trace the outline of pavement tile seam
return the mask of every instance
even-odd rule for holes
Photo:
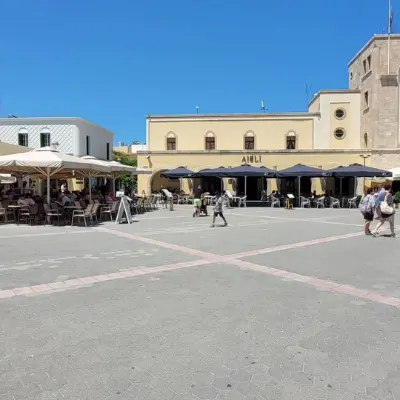
[[[390,296],[385,296],[379,293],[358,288],[348,285],[343,285],[339,283],[329,281],[280,270],[275,269],[237,259],[232,259],[226,262],[226,263],[245,269],[260,272],[269,275],[277,276],[287,281],[293,281],[302,283],[319,288],[325,289],[332,292],[340,294],[345,294],[353,297],[365,299],[374,302],[392,306],[399,308],[400,306],[400,299]]]
[[[365,235],[363,232],[352,233],[328,237],[285,245],[234,254],[227,256],[220,256],[173,244],[168,243],[145,237],[128,233],[125,233],[105,228],[95,228],[101,231],[154,245],[189,254],[195,254],[203,257],[211,262],[222,262],[260,272],[270,275],[278,276],[288,281],[293,281],[328,290],[333,292],[350,295],[351,297],[363,298],[371,301],[396,307],[400,307],[400,299],[386,296],[377,293],[330,281],[302,275],[278,269],[271,268],[240,260],[239,258],[302,247],[326,243]]]
[[[400,298],[385,296],[381,294],[351,286],[290,272],[283,270],[264,266],[241,260],[240,258],[314,245],[360,236],[363,232],[352,233],[328,237],[307,241],[278,246],[224,256],[214,254],[141,236],[105,228],[93,228],[98,231],[107,233],[167,249],[201,257],[200,260],[171,264],[150,268],[138,268],[131,270],[67,280],[5,290],[0,290],[0,300],[17,296],[28,296],[34,294],[46,294],[63,291],[72,288],[87,287],[94,283],[127,278],[191,267],[205,265],[213,263],[225,263],[249,270],[260,272],[268,275],[280,277],[286,281],[298,282],[337,293],[349,295],[353,297],[362,298],[375,302],[400,308]]]
[[[138,268],[127,271],[80,278],[63,281],[53,282],[46,284],[36,285],[23,287],[6,290],[0,290],[0,299],[10,298],[16,296],[28,296],[34,294],[50,294],[50,293],[63,291],[71,288],[88,287],[88,284],[92,284],[101,282],[140,276],[162,272],[166,272],[190,267],[206,265],[215,262],[214,260],[200,259],[201,260],[190,261],[173,264],[169,264],[161,266],[149,268]]]
[[[92,230],[72,231],[73,232],[66,231],[68,232],[54,232],[34,233],[29,233],[25,234],[13,235],[0,236],[0,239],[15,239],[20,238],[39,237],[46,236],[63,235],[76,234],[80,234],[95,233],[96,232],[93,228]]]

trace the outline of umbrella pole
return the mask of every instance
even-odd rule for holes
[[[50,207],[50,170],[48,166],[47,171],[47,203]]]
[[[340,178],[340,196],[341,198],[343,194],[342,179],[344,178]]]
[[[89,176],[88,180],[89,182],[88,181],[89,187],[89,202],[90,204],[92,199],[91,196],[91,173],[89,173],[88,177]]]
[[[114,197],[116,192],[115,190],[116,188],[116,185],[115,187],[116,181],[115,176],[113,176],[112,185],[112,189]]]
[[[244,196],[247,197],[247,176],[243,177],[245,178],[244,183],[245,181],[244,190]],[[247,201],[247,198],[246,199]]]
[[[301,193],[300,195],[301,187],[301,178],[299,175],[298,180],[298,207],[300,207],[301,203]]]

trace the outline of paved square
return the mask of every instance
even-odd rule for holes
[[[363,222],[358,210],[331,210],[233,209],[225,212],[230,226],[210,228],[211,217],[191,218],[191,207],[178,206],[176,211],[160,210],[139,216],[133,225],[103,224],[95,228],[0,226],[0,399],[29,400],[68,399],[203,400],[207,399],[270,400],[316,399],[387,400],[400,399],[400,304],[399,239],[366,237],[362,234]]]

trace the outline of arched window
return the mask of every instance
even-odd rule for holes
[[[176,150],[176,137],[174,133],[172,132],[170,132],[167,134],[166,143],[167,150]]]
[[[286,136],[286,149],[289,150],[295,150],[297,145],[296,140],[296,133],[294,132],[288,132]]]
[[[254,150],[255,148],[255,136],[253,132],[251,131],[249,131],[245,133],[244,138],[244,149],[247,150]]]
[[[40,133],[40,147],[50,147],[51,145],[51,141],[50,130],[47,128],[43,128]]]
[[[18,143],[21,147],[22,146],[28,147],[28,132],[26,128],[21,128],[18,133]]]
[[[215,136],[213,132],[207,132],[205,138],[205,149],[208,150],[215,150]]]

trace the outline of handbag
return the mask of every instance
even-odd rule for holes
[[[381,213],[389,216],[393,214],[394,213],[394,209],[393,207],[388,205],[387,200],[387,196],[389,195],[386,195],[384,200],[381,202],[380,207]]]

